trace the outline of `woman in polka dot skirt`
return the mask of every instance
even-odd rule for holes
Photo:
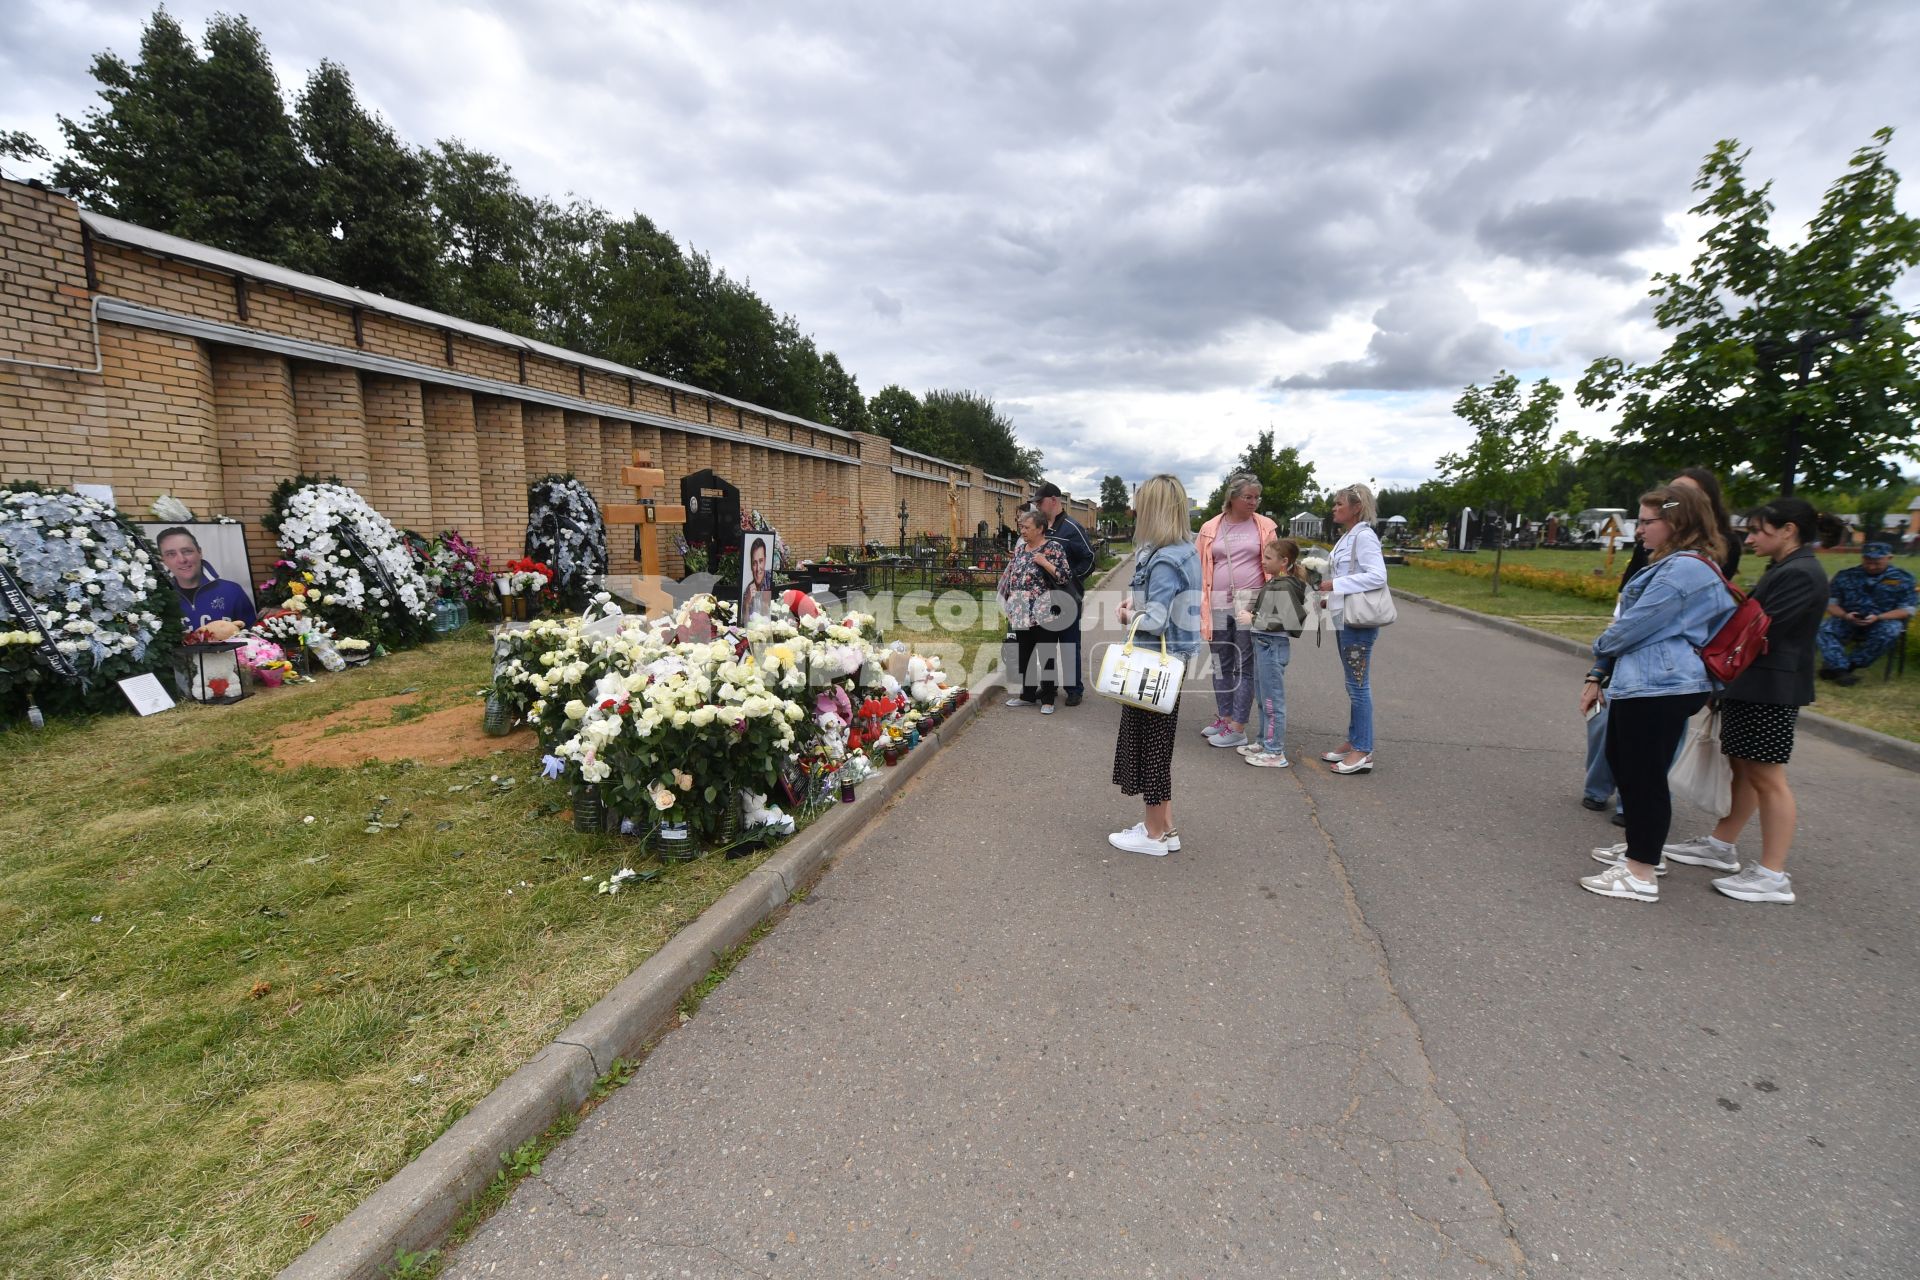
[[[1796,900],[1785,866],[1797,824],[1797,807],[1786,777],[1799,709],[1815,699],[1815,639],[1829,596],[1828,578],[1811,547],[1817,536],[1815,510],[1803,500],[1782,497],[1749,516],[1747,545],[1771,561],[1751,593],[1770,617],[1767,650],[1727,688],[1721,700],[1721,744],[1733,771],[1732,808],[1709,835],[1663,846],[1667,859],[1735,873],[1712,881],[1717,891],[1744,902],[1791,903]],[[1734,840],[1757,811],[1763,848],[1759,861],[1742,869]]]

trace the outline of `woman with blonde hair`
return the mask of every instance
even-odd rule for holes
[[[1222,513],[1204,523],[1194,541],[1206,604],[1200,619],[1201,635],[1210,648],[1214,664],[1213,685],[1217,716],[1202,730],[1215,747],[1236,747],[1247,743],[1246,727],[1253,696],[1254,675],[1251,633],[1237,619],[1266,580],[1261,565],[1263,547],[1277,532],[1276,522],[1256,512],[1263,493],[1258,476],[1240,471],[1227,479]]]
[[[1605,692],[1609,705],[1605,750],[1625,812],[1626,846],[1616,859],[1612,850],[1596,850],[1595,857],[1610,864],[1603,871],[1580,879],[1582,888],[1602,896],[1655,903],[1672,811],[1667,775],[1689,718],[1702,707],[1716,686],[1698,653],[1730,618],[1736,604],[1716,565],[1727,553],[1709,500],[1697,487],[1675,484],[1652,489],[1641,497],[1638,531],[1651,560],[1622,590],[1618,617],[1594,642],[1595,663],[1583,681],[1581,712],[1591,713]]]
[[[1375,498],[1369,486],[1355,483],[1336,492],[1332,504],[1332,520],[1345,531],[1330,553],[1328,571],[1318,589],[1328,597],[1350,705],[1349,728],[1344,745],[1321,756],[1338,775],[1370,772],[1373,767],[1374,733],[1370,679],[1372,655],[1379,628],[1346,626],[1344,599],[1386,586],[1388,581],[1381,543],[1371,525],[1376,516]]]
[[[1163,639],[1170,655],[1184,659],[1190,666],[1200,647],[1199,616],[1203,611],[1200,562],[1190,533],[1188,495],[1178,478],[1160,474],[1143,483],[1136,497],[1136,564],[1128,592],[1119,605],[1118,621],[1140,634]],[[1171,764],[1179,705],[1178,698],[1167,714],[1123,706],[1113,769],[1113,782],[1128,796],[1140,795],[1145,807],[1144,821],[1108,837],[1114,848],[1160,858],[1181,847],[1173,821]]]

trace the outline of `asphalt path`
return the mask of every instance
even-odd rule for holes
[[[1291,770],[1255,770],[1197,736],[1211,700],[1196,687],[1183,700],[1174,800],[1184,851],[1161,860],[1111,850],[1104,836],[1141,815],[1109,782],[1117,708],[1096,698],[1052,717],[995,707],[949,747],[713,994],[452,1259],[448,1276],[1244,1276],[1909,1277],[1919,1271],[1915,983],[1914,776],[1839,746],[1803,737],[1792,768],[1802,818],[1793,907],[1740,904],[1711,891],[1706,870],[1677,868],[1655,906],[1599,899],[1575,885],[1617,830],[1580,807],[1579,659],[1407,602],[1376,650],[1377,771],[1334,777],[1313,758],[1344,734],[1346,705],[1333,643],[1296,642],[1288,681]]]

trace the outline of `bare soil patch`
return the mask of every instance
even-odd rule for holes
[[[482,757],[502,750],[527,751],[537,743],[535,734],[523,726],[504,738],[485,735],[480,706],[468,702],[393,723],[396,708],[420,706],[419,695],[403,694],[363,701],[331,714],[288,727],[277,736],[271,748],[275,762],[285,767],[350,767],[369,761],[389,762],[405,759],[428,765],[445,765]]]

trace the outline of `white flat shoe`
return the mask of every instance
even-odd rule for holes
[[[1319,759],[1324,762],[1331,764],[1337,764],[1343,761],[1347,753],[1339,751],[1328,751],[1320,754]]]
[[[1332,765],[1332,772],[1344,775],[1371,772],[1374,763],[1370,754],[1351,765],[1344,763],[1344,758]]]

